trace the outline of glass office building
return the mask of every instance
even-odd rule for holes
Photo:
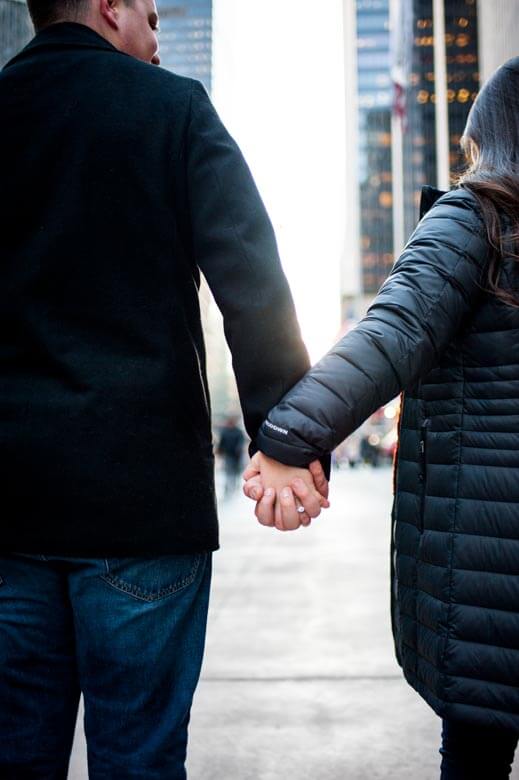
[[[376,293],[388,274],[393,262],[393,216],[391,132],[391,118],[393,91],[390,71],[391,67],[389,13],[389,0],[357,0],[356,9],[357,35],[357,70],[359,121],[359,159],[361,270],[363,292],[368,295]]]
[[[212,86],[212,0],[188,0],[181,2],[174,0],[156,0],[160,18],[160,31],[159,35],[161,66],[178,73],[201,81],[210,94]]]
[[[411,51],[407,53],[409,70],[405,106],[403,144],[404,223],[404,235],[406,240],[417,224],[422,185],[436,186],[437,179],[435,87],[434,39],[433,8],[432,0],[413,0],[413,12],[411,17],[413,26],[413,34],[410,39]]]
[[[449,117],[450,170],[454,178],[463,169],[464,161],[460,148],[460,141],[470,109],[477,95],[480,84],[478,46],[478,20],[476,0],[449,0],[445,5],[446,43]]]
[[[390,32],[390,0],[356,0],[357,73],[359,116],[360,257],[363,294],[370,295],[376,293],[394,263],[394,203],[391,119],[395,98],[392,70],[395,64],[394,40]],[[434,17],[432,0],[402,0],[406,5],[405,23],[413,26],[412,33],[405,35],[405,97],[403,103],[403,130],[402,141],[403,163],[403,232],[406,239],[417,224],[421,189],[424,184],[437,184],[436,93],[436,81],[434,55]],[[460,140],[470,108],[479,90],[477,0],[445,0],[445,33],[449,138],[449,169],[454,179],[463,167]],[[396,39],[402,33],[396,30]]]
[[[413,0],[413,35],[411,39],[411,50],[408,54],[409,70],[405,112],[405,128],[403,144],[404,176],[404,230],[406,237],[412,232],[418,219],[421,188],[424,184],[437,185],[435,106],[436,101],[434,55],[434,24],[432,0]],[[454,180],[463,167],[463,158],[460,149],[460,141],[470,108],[477,94],[479,87],[477,8],[476,0],[449,0],[445,5],[445,21],[449,146],[449,168]]]
[[[0,68],[19,51],[30,39],[33,35],[33,31],[26,4],[20,0],[0,0]]]

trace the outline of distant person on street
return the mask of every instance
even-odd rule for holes
[[[288,529],[299,526],[295,499],[280,501],[291,481],[290,467],[304,467],[336,446],[378,408],[404,390],[393,515],[392,612],[396,650],[406,678],[443,720],[442,780],[500,780],[509,776],[519,732],[519,61],[518,57],[504,64],[485,85],[471,110],[463,139],[469,166],[458,187],[445,195],[426,187],[422,198],[422,219],[364,319],[333,348],[267,416],[257,440],[260,450],[247,472],[246,492],[258,499],[263,487],[272,490],[256,504],[259,522]]]
[[[228,497],[234,494],[239,484],[239,479],[241,474],[245,437],[238,425],[236,417],[230,416],[221,431],[217,451],[218,454],[222,456],[224,462],[225,480],[225,496]]]
[[[90,780],[183,780],[189,713],[203,655],[212,553],[218,546],[210,413],[198,295],[200,271],[204,272],[221,310],[232,355],[247,431],[253,442],[263,417],[309,367],[269,220],[243,157],[223,126],[201,84],[159,68],[157,33],[159,19],[154,0],[27,0],[37,35],[0,73],[0,168],[3,199],[0,211],[0,492],[2,504],[0,547],[0,779],[66,778],[80,692],[84,694]],[[319,514],[321,502],[306,468],[298,470],[307,516]]]

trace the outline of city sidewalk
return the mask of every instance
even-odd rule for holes
[[[189,780],[438,780],[440,721],[404,681],[394,659],[389,616],[389,557],[391,478],[390,469],[365,469],[333,473],[332,507],[308,529],[285,535],[257,525],[248,501],[238,496],[221,505],[222,548],[215,556],[215,570],[205,665],[191,716]],[[83,739],[78,736],[68,780],[86,780]],[[519,779],[519,767],[512,776]]]
[[[439,720],[406,684],[394,659],[389,614],[389,561],[391,470],[364,469],[335,472],[332,481],[332,508],[313,523],[312,527],[287,535],[257,526],[247,501],[237,497],[222,511],[222,549],[215,557],[215,578],[205,666],[193,713],[189,764],[192,780],[390,780],[433,780],[439,776]]]

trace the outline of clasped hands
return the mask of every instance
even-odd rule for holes
[[[255,514],[260,524],[277,528],[281,531],[295,530],[300,527],[310,525],[312,519],[318,516],[322,509],[330,506],[328,499],[328,483],[323,469],[319,461],[315,461],[307,468],[300,468],[283,465],[260,452],[256,452],[243,474],[245,495],[256,502]]]

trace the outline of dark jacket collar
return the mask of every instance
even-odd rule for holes
[[[118,49],[91,28],[85,25],[73,22],[60,22],[48,26],[36,34],[32,40],[12,59],[7,63],[6,67],[19,59],[40,49],[79,48],[87,48],[102,49],[120,53]]]
[[[420,220],[431,209],[439,198],[443,196],[446,192],[430,186],[422,186],[419,214]]]

